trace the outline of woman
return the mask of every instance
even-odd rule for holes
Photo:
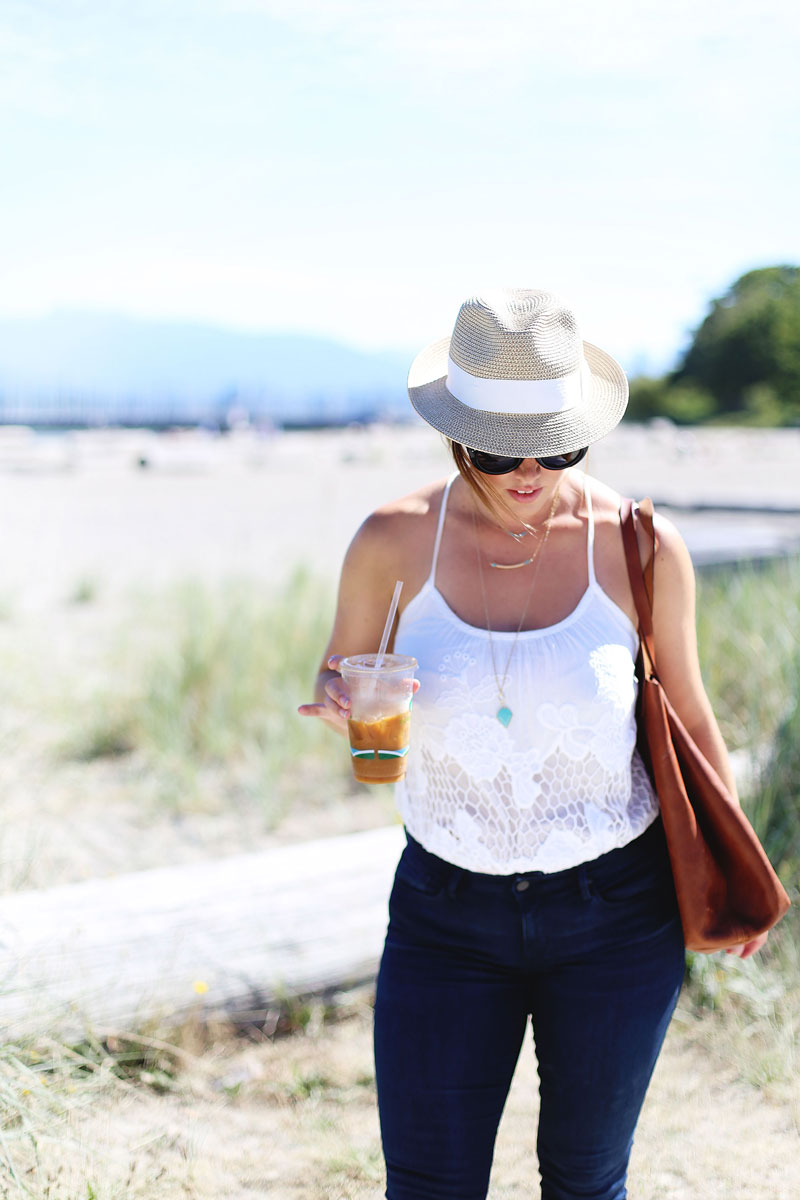
[[[409,839],[396,875],[375,1009],[376,1075],[389,1200],[480,1200],[487,1192],[495,1135],[530,1014],[540,1075],[539,1162],[543,1200],[620,1200],[640,1107],[683,980],[684,947],[656,798],[635,746],[636,617],[620,533],[620,495],[577,469],[589,446],[616,426],[627,404],[627,381],[617,362],[581,340],[573,314],[548,292],[508,290],[469,299],[461,308],[453,334],[419,354],[409,376],[409,395],[420,416],[449,438],[458,472],[378,510],[360,528],[346,556],[333,632],[318,682],[316,703],[301,708],[345,732],[349,697],[337,668],[341,656],[377,649],[395,579],[405,584],[393,647],[420,662],[407,777],[396,792]],[[732,791],[735,781],[701,680],[694,631],[694,581],[689,555],[673,526],[660,519],[655,564],[655,648],[663,684],[684,724]],[[764,938],[735,949],[745,958]]]

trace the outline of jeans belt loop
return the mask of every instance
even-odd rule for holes
[[[448,895],[451,899],[455,897],[466,874],[466,872],[461,867],[453,867],[450,871],[446,889]]]

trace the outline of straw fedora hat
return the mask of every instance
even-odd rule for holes
[[[566,453],[594,443],[617,425],[628,403],[628,383],[622,368],[609,354],[582,340],[574,314],[556,296],[541,290],[502,289],[471,297],[461,306],[452,335],[425,348],[414,360],[407,381],[411,402],[423,419],[455,442],[491,453],[529,457]]]

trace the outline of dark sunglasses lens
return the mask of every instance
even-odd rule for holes
[[[575,465],[583,459],[587,453],[588,447],[558,455],[541,457],[537,458],[538,463],[544,468],[550,470],[563,470]]]
[[[524,460],[520,457],[514,457],[499,455],[472,449],[465,447],[467,453],[473,466],[482,473],[492,475],[500,475],[509,473],[517,468]]]

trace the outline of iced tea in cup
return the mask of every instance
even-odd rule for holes
[[[348,687],[350,698],[350,713],[348,724],[354,779],[366,783],[392,783],[404,778],[409,744],[410,712],[417,661],[412,657],[385,653],[380,667],[375,668],[376,653],[347,657],[340,662],[339,670]]]

